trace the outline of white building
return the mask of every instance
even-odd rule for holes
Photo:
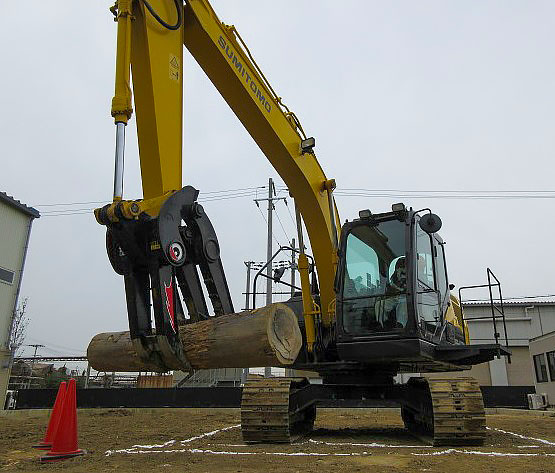
[[[4,193],[0,191],[0,408],[4,407],[5,398],[10,372],[11,353],[9,343],[14,311],[17,306],[19,293],[31,230],[33,220],[40,217],[39,211],[25,205]]]
[[[522,302],[505,302],[504,309],[508,344],[512,354],[510,363],[504,357],[473,367],[470,374],[478,380],[481,385],[502,386],[533,386],[535,382],[534,372],[530,365],[530,340],[555,331],[555,301],[530,301]],[[495,343],[490,303],[466,303],[463,308],[468,322],[470,339],[473,344]],[[505,346],[505,329],[498,313],[496,327],[500,343]]]
[[[530,340],[531,367],[534,374],[534,382],[537,394],[543,393],[548,395],[547,403],[552,406],[555,406],[555,330]]]

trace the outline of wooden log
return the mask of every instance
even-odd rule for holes
[[[165,371],[155,364],[144,363],[137,354],[130,338],[130,334],[127,330],[126,332],[116,332],[100,333],[93,337],[87,349],[87,358],[90,366],[94,369],[98,371],[112,372],[117,371],[149,371],[158,372]]]
[[[179,334],[185,356],[193,369],[238,368],[269,366],[288,366],[294,362],[302,345],[302,337],[295,314],[287,305],[276,303],[255,310],[222,316],[199,322],[179,326]],[[98,371],[164,371],[154,363],[146,363],[139,358],[134,348],[128,332],[99,333],[90,342],[87,351],[87,357],[91,367]]]

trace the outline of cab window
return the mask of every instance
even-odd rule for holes
[[[436,279],[434,273],[434,257],[431,236],[416,225],[416,274],[417,278],[416,299],[418,322],[424,336],[432,336],[441,320],[441,316],[439,295],[436,289]]]
[[[440,293],[441,300],[443,301],[447,293],[447,277],[445,259],[444,250],[444,246],[438,242],[436,242],[437,255],[436,262],[436,266],[437,286]]]
[[[345,332],[355,335],[364,335],[380,332],[401,331],[405,329],[408,319],[406,290],[407,282],[405,245],[406,225],[398,220],[382,221],[378,224],[358,225],[351,230],[347,237],[345,253],[345,266],[342,297],[342,325]]]
[[[418,226],[416,235],[417,243],[417,275],[418,281],[428,289],[435,289],[435,283],[433,263],[433,257],[431,239],[430,235],[425,232]]]
[[[371,290],[376,289],[380,284],[381,279],[380,276],[378,256],[373,248],[365,243],[354,234],[352,233],[348,236],[346,253],[347,269],[347,273],[348,277],[345,278],[344,297],[354,297],[365,294]]]

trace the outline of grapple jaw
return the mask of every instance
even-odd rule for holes
[[[179,335],[179,326],[209,318],[209,312],[202,288],[201,275],[216,316],[234,312],[230,294],[220,257],[220,251],[216,233],[202,206],[196,201],[199,191],[189,185],[170,195],[161,206],[157,218],[144,212],[130,219],[114,211],[116,218],[108,218],[107,206],[96,212],[98,221],[107,226],[107,252],[114,271],[124,276],[130,335],[137,353],[141,360],[160,366],[160,371],[175,370],[190,370],[189,364],[184,355]],[[183,306],[182,299],[185,304],[187,318]],[[154,327],[151,321],[154,314]]]

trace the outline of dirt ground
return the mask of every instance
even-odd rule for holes
[[[430,446],[404,431],[399,413],[393,411],[379,412],[368,409],[319,409],[314,433],[292,445],[244,445],[241,436],[238,409],[191,409],[137,410],[116,409],[112,410],[78,410],[79,447],[89,451],[86,456],[49,464],[39,464],[40,452],[30,447],[42,439],[48,417],[12,416],[0,417],[0,471],[56,471],[60,470],[80,472],[116,471],[125,472],[169,471],[192,472],[321,472],[325,471],[344,472],[368,471],[377,472],[467,472],[472,473],[501,472],[555,472],[555,417],[538,417],[521,414],[487,416],[488,435],[484,446],[450,449]]]

